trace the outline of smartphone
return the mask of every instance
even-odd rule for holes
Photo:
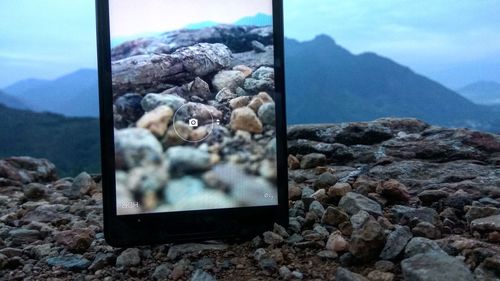
[[[106,241],[113,246],[126,246],[146,244],[253,236],[272,227],[275,222],[284,225],[288,224],[285,100],[284,85],[282,0],[97,0],[97,25],[104,212],[104,232]]]

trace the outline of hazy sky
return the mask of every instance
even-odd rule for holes
[[[452,71],[458,71],[469,80],[484,77],[500,81],[500,64],[500,0],[390,0],[285,0],[285,32],[288,37],[304,40],[309,40],[322,33],[332,36],[338,43],[354,53],[372,51],[409,66],[418,72],[444,80],[446,76],[459,77]],[[95,43],[94,0],[0,0],[0,88],[23,78],[53,78],[83,67],[96,67]],[[124,22],[141,29],[145,26],[153,24],[158,17],[149,17],[143,21],[135,16],[138,8],[153,2],[173,2],[184,7],[171,11],[169,7],[151,9],[152,13],[165,15],[165,24],[183,26],[189,13],[191,18],[194,13],[187,1],[159,0],[136,0],[141,6],[130,6]],[[231,0],[210,0],[210,3],[222,1],[224,8],[231,7],[234,11],[220,14],[222,18],[230,22],[237,18],[245,4],[257,10],[257,3],[265,0],[239,1]],[[117,28],[116,34],[126,34],[126,32]],[[133,0],[118,0],[124,4]],[[198,7],[202,0],[194,0]],[[204,7],[203,11],[208,11],[210,7]],[[202,13],[196,17],[204,18]],[[180,10],[190,11],[185,13]]]
[[[142,33],[167,31],[182,28],[190,24],[208,21],[212,21],[220,23],[232,23],[244,17],[252,16],[258,13],[272,14],[272,2],[269,0],[254,0],[246,1],[224,0],[203,0],[189,1],[185,0],[181,1],[177,0],[148,0],[144,1],[132,0],[110,0],[110,5],[111,17],[110,21],[111,29],[111,37],[117,37],[128,36]],[[141,17],[137,15],[147,15]]]
[[[307,41],[320,33],[331,35],[338,44],[355,53],[370,51],[389,57],[422,73],[445,80],[447,75],[462,76],[454,72],[471,70],[471,80],[478,79],[480,75],[500,82],[500,0],[348,0],[285,0],[285,33],[289,37]],[[496,73],[491,73],[490,69],[495,69]]]
[[[0,0],[0,89],[20,79],[33,78],[51,79],[80,68],[96,68],[96,55],[94,5],[94,0]]]

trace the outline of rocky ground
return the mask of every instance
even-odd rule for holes
[[[409,280],[500,280],[500,136],[467,130],[433,127],[414,119],[381,119],[373,122],[310,126],[295,126],[289,129],[289,207],[290,224],[287,228],[278,225],[250,241],[209,241],[202,243],[119,249],[108,246],[103,239],[100,178],[83,173],[74,178],[57,179],[54,165],[45,160],[22,157],[0,160],[0,280],[283,280],[368,280],[372,281]]]
[[[184,29],[165,33],[159,36],[137,39],[123,43],[112,50],[112,65],[117,175],[117,202],[119,214],[270,205],[276,202],[276,171],[273,36],[271,27],[221,25],[197,30]],[[189,122],[196,122],[197,126],[191,126]]]

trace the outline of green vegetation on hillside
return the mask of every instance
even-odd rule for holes
[[[70,176],[76,176],[79,172],[84,171],[91,173],[100,173],[99,118],[68,118],[61,115],[49,113],[37,113],[29,111],[13,109],[0,105],[0,158],[15,156],[29,156],[48,159],[56,165],[59,177]]]

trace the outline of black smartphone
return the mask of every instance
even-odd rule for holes
[[[252,236],[272,227],[273,223],[288,225],[285,104],[283,53],[283,21],[281,0],[97,0],[97,21],[104,216],[104,230],[106,241],[113,246],[122,246]]]

